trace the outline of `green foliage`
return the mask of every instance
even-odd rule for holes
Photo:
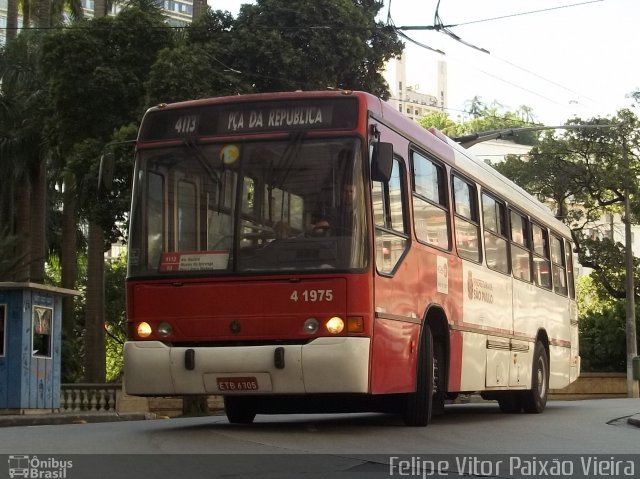
[[[558,218],[562,220],[571,228],[580,264],[593,269],[595,277],[608,294],[615,298],[625,298],[625,275],[624,246],[603,235],[594,235],[593,231],[601,227],[598,221],[606,213],[613,214],[621,212],[626,187],[631,197],[634,209],[631,221],[637,223],[640,191],[636,180],[640,171],[640,159],[638,155],[640,142],[639,120],[630,110],[621,110],[614,118],[573,119],[568,124],[601,126],[597,128],[565,130],[561,133],[547,132],[526,158],[510,157],[504,162],[494,165],[496,169],[542,200],[551,204]],[[635,272],[636,284],[640,284],[639,262],[635,261]],[[601,127],[616,124],[615,128]]]
[[[81,381],[84,376],[83,360],[84,352],[83,338],[85,325],[84,318],[85,293],[86,289],[86,255],[79,254],[77,259],[78,263],[78,270],[77,287],[81,294],[75,300],[74,327],[70,337],[63,335],[61,347],[61,379],[63,383],[72,383]],[[47,260],[45,269],[46,281],[48,284],[59,285],[61,280],[61,267],[58,255],[50,255]]]
[[[620,302],[615,304],[612,308],[608,308],[601,311],[593,311],[581,314],[579,322],[581,369],[586,372],[622,372],[626,370],[626,328],[624,303]]]
[[[435,128],[442,132],[447,136],[454,137],[463,134],[462,126],[450,119],[448,113],[441,111],[431,112],[420,119],[420,125],[424,128]]]
[[[12,216],[14,212],[16,197],[24,192],[24,187],[36,173],[41,162],[45,157],[49,145],[45,133],[45,120],[50,114],[48,98],[44,83],[44,77],[41,67],[43,35],[30,31],[20,35],[0,50],[0,166],[5,180],[0,191],[0,226],[13,225],[15,220]],[[22,188],[14,188],[14,184],[20,184]]]
[[[258,0],[255,5],[244,4],[234,24],[232,49],[236,58],[231,66],[244,74],[257,92],[323,89],[330,87],[349,89],[361,89],[386,98],[389,94],[386,83],[379,73],[387,60],[400,55],[403,46],[392,29],[381,22],[375,22],[375,18],[382,6],[381,2],[370,0],[349,1],[345,0]]]
[[[126,255],[124,254],[116,259],[108,262],[105,266],[105,326],[107,335],[106,342],[106,381],[121,380],[123,364],[122,348],[126,338],[126,314],[125,295],[126,263]]]
[[[21,257],[16,257],[15,252],[17,248],[17,244],[20,240],[17,236],[10,233],[9,229],[6,227],[0,230],[0,281],[13,277],[22,259]]]
[[[490,132],[527,127],[533,126],[534,119],[531,108],[523,105],[517,111],[502,111],[496,101],[490,106],[486,106],[478,96],[467,102],[467,113],[471,117],[461,123],[457,123],[451,120],[447,112],[443,111],[432,112],[421,119],[420,124],[425,128],[434,127],[451,137],[457,137],[473,133]],[[538,133],[534,131],[527,132],[519,132],[510,137],[515,143],[531,145],[537,144]]]
[[[581,369],[586,372],[624,372],[626,368],[626,310],[625,302],[612,299],[602,288],[600,283],[590,276],[584,276],[578,279],[577,290],[577,296],[579,315]]]

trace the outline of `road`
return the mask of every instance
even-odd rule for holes
[[[406,428],[399,417],[378,414],[258,416],[253,425],[231,425],[221,416],[91,424],[0,428],[0,455],[36,455],[40,458],[62,458],[72,453],[76,464],[65,477],[140,477],[137,473],[153,471],[148,477],[297,477],[352,477],[338,474],[365,474],[353,477],[389,477],[392,457],[413,458],[425,464],[434,456],[450,462],[447,477],[459,477],[453,463],[455,455],[475,460],[475,456],[493,461],[496,454],[503,459],[513,456],[536,455],[540,458],[555,458],[565,454],[605,461],[605,467],[618,460],[626,461],[628,453],[637,458],[640,451],[640,428],[626,424],[626,417],[640,412],[640,402],[637,398],[576,401],[551,401],[542,415],[502,414],[494,403],[451,405],[426,428]],[[425,470],[404,469],[414,477],[426,477]],[[517,477],[504,470],[489,470],[499,477]],[[484,472],[479,467],[470,471],[473,476]],[[616,477],[625,477],[624,471],[618,470]],[[80,475],[85,467],[91,476]],[[0,478],[6,472],[0,464]],[[631,467],[624,461],[619,466]],[[640,462],[635,467],[640,475]]]

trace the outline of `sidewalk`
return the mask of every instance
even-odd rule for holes
[[[81,424],[111,422],[132,421],[164,419],[169,419],[169,417],[150,412],[82,412],[70,413],[62,412],[60,413],[53,413],[10,415],[4,415],[0,414],[0,427],[9,427],[51,425]],[[627,424],[640,428],[640,413],[631,416],[627,418]]]

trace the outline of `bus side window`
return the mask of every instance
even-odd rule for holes
[[[512,210],[510,211],[511,231],[511,255],[513,276],[518,279],[531,282],[531,257],[529,233],[529,223],[527,218],[520,214]]]
[[[508,250],[508,245],[506,221],[506,207],[504,203],[496,200],[488,194],[482,193],[482,199],[484,234],[485,257],[488,268],[504,273],[509,273]]]
[[[375,241],[377,270],[381,273],[391,274],[401,259],[408,246],[408,237],[405,222],[405,199],[406,185],[404,171],[399,160],[394,158],[391,177],[388,183],[372,182],[372,201],[373,205],[376,237]]]
[[[572,299],[575,299],[575,281],[573,263],[573,249],[571,243],[565,239],[565,251],[567,272],[568,288],[569,297]]]
[[[455,222],[455,231],[456,247],[460,257],[477,262],[481,261],[480,252],[478,210],[476,189],[475,185],[467,182],[456,176],[453,176],[453,183]]]
[[[536,285],[548,289],[552,289],[551,270],[551,266],[549,254],[549,241],[547,229],[540,226],[532,222],[532,227],[533,271],[534,278]]]
[[[562,239],[552,234],[551,239],[551,255],[554,291],[559,294],[567,296],[567,286],[564,250]]]
[[[448,217],[448,205],[446,191],[445,172],[443,167],[435,163],[417,152],[412,152],[413,180],[413,201],[415,228],[415,233],[418,240],[432,246],[448,250],[450,249],[450,241]]]

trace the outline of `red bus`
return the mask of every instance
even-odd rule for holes
[[[539,413],[545,408],[549,388],[561,388],[575,380],[579,373],[578,336],[570,232],[549,209],[441,133],[423,129],[374,96],[362,92],[332,91],[259,94],[199,100],[152,107],[144,116],[138,136],[130,227],[127,288],[128,339],[124,349],[126,393],[143,396],[223,395],[228,421],[248,424],[260,413],[350,411],[388,411],[400,413],[407,425],[423,426],[457,394],[481,391],[483,397],[497,400],[503,411]]]

